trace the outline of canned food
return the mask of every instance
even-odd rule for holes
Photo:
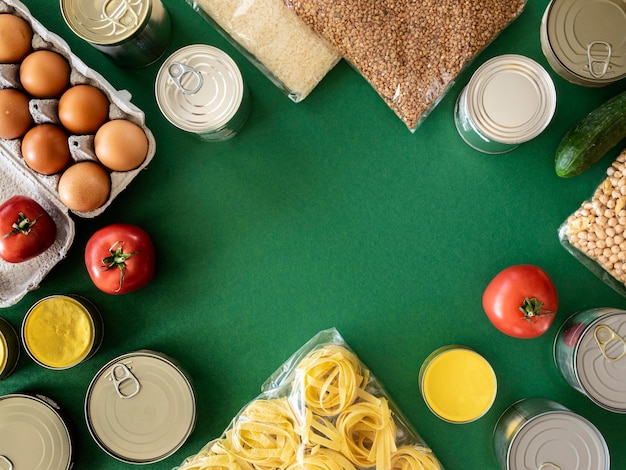
[[[497,421],[494,432],[494,449],[502,470],[526,470],[530,469],[547,470],[569,469],[586,470],[610,470],[610,458],[607,445],[602,435],[592,423],[556,402],[541,398],[527,398],[510,405]]]
[[[569,317],[563,324],[556,335],[554,345],[554,357],[557,368],[569,384],[601,407],[617,413],[626,413],[626,311],[609,308],[595,308],[580,311]]]
[[[10,375],[16,366],[19,358],[20,351],[20,347],[17,335],[11,324],[5,319],[0,317],[0,380],[4,379]]]
[[[60,0],[61,11],[66,23],[75,34],[109,57],[119,65],[127,67],[143,67],[155,62],[161,57],[169,45],[171,34],[171,22],[168,12],[159,0]]]
[[[101,449],[111,456],[126,463],[145,464],[157,462],[169,456],[182,446],[194,428],[196,416],[195,395],[190,381],[172,359],[163,354],[147,350],[142,350],[123,355],[109,362],[96,374],[87,391],[85,402],[85,414],[88,430]]]
[[[43,395],[15,394],[11,394],[0,397],[0,468],[15,469],[32,469],[45,467],[50,470],[68,470],[72,468],[74,463],[74,455],[73,432],[70,422],[56,402]]]
[[[450,345],[439,348],[430,354],[423,363],[419,372],[419,385],[422,396],[430,410],[441,419],[453,423],[468,423],[482,417],[491,407],[495,399],[497,391],[497,383],[496,376],[491,366],[481,355],[467,347],[458,345]]]
[[[94,355],[102,342],[103,332],[103,323],[101,315],[95,305],[81,296],[73,295],[54,295],[42,299],[33,305],[26,314],[22,323],[21,335],[25,350],[32,359],[41,366],[51,369],[66,369],[74,366],[88,359]]]
[[[626,77],[626,3],[622,0],[552,0],[544,12],[540,28],[541,48],[550,65],[560,76],[573,83],[593,87],[604,86]]]
[[[231,138],[239,132],[248,118],[250,107],[250,96],[240,71],[233,59],[221,50],[207,45],[189,45],[177,51],[164,61],[156,77],[155,90],[157,103],[162,113],[174,126],[197,135],[206,141],[223,141]]]
[[[475,71],[467,85],[461,92],[455,106],[454,117],[457,130],[465,142],[474,149],[484,153],[497,154],[508,152],[539,135],[550,123],[556,109],[556,90],[548,73],[536,62],[524,56],[513,54],[508,54],[495,57],[485,62]]]

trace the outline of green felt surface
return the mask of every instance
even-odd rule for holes
[[[625,416],[604,411],[567,385],[555,368],[552,357],[553,340],[559,325],[572,313],[583,308],[604,306],[626,308],[626,301],[560,247],[556,229],[597,186],[617,149],[584,175],[565,181],[554,174],[554,149],[565,131],[594,107],[626,88],[625,82],[597,90],[570,84],[550,70],[540,48],[539,24],[548,0],[529,0],[524,13],[480,55],[413,135],[347,63],[339,63],[305,101],[295,105],[182,0],[163,0],[173,19],[173,39],[167,55],[190,43],[213,44],[230,54],[239,65],[252,93],[252,111],[244,130],[230,142],[206,143],[171,126],[159,112],[152,89],[159,63],[140,70],[121,69],[69,31],[62,18],[57,1],[29,0],[25,3],[45,26],[66,40],[74,52],[118,89],[128,89],[157,139],[156,157],[100,217],[76,221],[76,238],[68,256],[54,268],[37,289],[0,314],[18,328],[27,309],[46,294],[79,293],[94,301],[106,320],[102,347],[92,359],[67,371],[45,371],[23,354],[14,374],[0,384],[0,395],[32,389],[50,396],[68,411],[77,430],[76,469],[133,468],[104,454],[89,436],[83,416],[83,399],[90,380],[106,362],[124,353],[148,347],[174,357],[192,377],[197,395],[198,414],[195,432],[177,453],[152,468],[171,468],[221,434],[237,411],[258,394],[263,381],[288,357],[319,330],[336,327],[449,470],[481,470],[498,468],[491,442],[496,419],[513,401],[532,396],[550,397],[592,421],[607,438],[614,470],[626,468]],[[454,102],[473,71],[488,58],[505,53],[521,53],[536,60],[549,70],[558,91],[558,107],[553,121],[543,134],[508,154],[493,156],[472,151],[458,136],[452,117]],[[500,385],[493,408],[477,422],[463,425],[447,424],[431,414],[420,396],[416,380],[420,364],[433,349],[452,343],[466,344],[483,354],[493,365]],[[486,320],[480,297],[489,280],[501,269],[520,262],[540,265],[550,274],[560,294],[560,307],[553,326],[544,336],[531,340],[512,339],[500,333]],[[123,296],[109,296],[94,288],[82,263],[84,243],[95,230],[112,222],[132,222],[150,232],[159,254],[156,277],[146,289]]]

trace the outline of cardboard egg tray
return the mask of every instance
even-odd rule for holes
[[[37,201],[51,215],[57,226],[57,238],[53,246],[32,260],[17,264],[8,263],[0,258],[0,308],[14,305],[29,291],[35,289],[51,269],[66,256],[74,238],[74,223],[67,208],[59,199],[57,187],[60,174],[48,176],[42,175],[30,169],[25,163],[21,154],[21,139],[0,139],[0,176],[2,180],[0,187],[0,205],[16,194],[27,196]],[[98,73],[90,68],[76,56],[59,36],[49,31],[31,15],[26,6],[16,0],[0,0],[0,13],[12,13],[28,21],[33,30],[32,50],[47,49],[59,53],[67,59],[71,68],[70,85],[89,84],[102,90],[109,100],[109,119],[123,118],[133,122],[142,128],[148,139],[148,154],[141,166],[135,170],[124,172],[110,171],[111,190],[108,200],[98,209],[87,212],[72,211],[77,217],[90,218],[100,215],[154,157],[156,145],[154,136],[146,126],[144,113],[130,101],[131,97],[127,91],[116,89]],[[35,124],[48,123],[59,124],[57,113],[58,99],[31,99],[29,106]],[[73,161],[96,160],[93,148],[94,135],[72,136],[68,139]],[[0,88],[22,88],[19,79],[19,64],[0,64]]]

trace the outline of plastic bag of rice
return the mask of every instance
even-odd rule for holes
[[[559,239],[562,245],[577,259],[617,292],[626,298],[626,148],[606,171],[606,177],[595,190],[591,198],[584,201],[576,211],[569,216],[559,229]]]
[[[334,46],[369,82],[387,104],[402,120],[410,130],[414,131],[453,83],[465,66],[520,14],[525,6],[524,0],[283,0],[302,20]]]
[[[341,58],[339,53],[305,24],[289,9],[285,7],[281,0],[186,0],[189,5],[200,14],[227,39],[276,85],[295,102],[303,100],[338,62]]]

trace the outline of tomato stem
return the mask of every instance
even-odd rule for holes
[[[124,241],[118,241],[113,244],[109,250],[110,256],[105,257],[102,261],[106,272],[116,268],[120,270],[120,279],[119,286],[115,292],[121,291],[124,281],[126,265],[126,260],[139,252],[139,250],[128,253],[123,252]]]
[[[544,303],[540,301],[536,298],[530,298],[526,297],[523,302],[519,309],[524,315],[523,319],[532,323],[536,322],[539,317],[544,316],[550,316],[554,314],[554,311],[544,310],[543,307]]]
[[[3,239],[21,233],[27,236],[30,232],[32,227],[39,219],[43,214],[39,215],[32,221],[21,212],[19,212],[17,221],[12,224],[13,230],[3,235]]]

